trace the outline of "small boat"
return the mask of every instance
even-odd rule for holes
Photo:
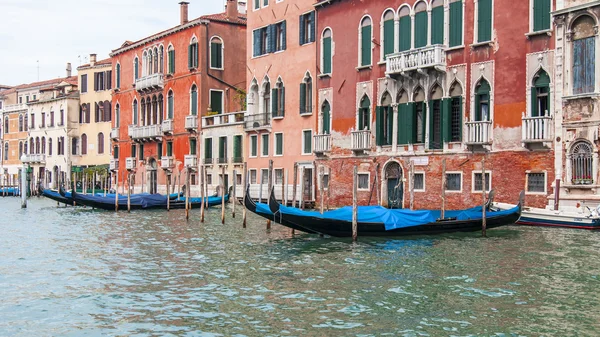
[[[554,227],[575,228],[579,229],[600,230],[600,207],[594,210],[588,208],[574,209],[564,209],[554,210],[528,207],[524,207],[519,218],[516,223],[522,225],[535,226]],[[507,209],[513,205],[501,203],[495,203],[494,206],[500,209]]]
[[[19,188],[15,187],[2,187],[4,188],[0,188],[0,197],[3,196],[16,196],[20,194],[19,192]]]
[[[481,206],[463,210],[446,211],[444,220],[440,218],[441,214],[440,210],[419,210],[415,211],[400,209],[389,209],[379,206],[359,206],[357,220],[358,236],[397,236],[437,234],[455,232],[465,232],[478,231],[482,229],[482,216],[483,210]],[[276,202],[274,198],[269,198],[269,207],[275,221],[284,225],[292,224],[305,230],[336,237],[347,237],[352,236],[352,207],[348,206],[335,210],[322,213],[314,211],[305,211],[290,207],[283,206]],[[489,229],[512,224],[519,218],[524,193],[522,191],[518,205],[508,210],[492,210],[486,206],[486,227]]]
[[[70,195],[65,193],[61,194],[60,191],[61,190],[57,191],[49,189],[40,189],[41,191],[41,195],[50,199],[64,204],[73,206],[74,204],[73,200]]]

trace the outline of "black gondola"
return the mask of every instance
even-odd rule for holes
[[[399,236],[436,234],[456,232],[465,232],[478,231],[482,229],[482,206],[460,211],[446,211],[446,219],[439,219],[439,211],[388,210],[378,206],[360,206],[358,210],[359,217],[357,223],[359,236]],[[301,230],[320,233],[326,235],[340,237],[347,237],[352,236],[352,223],[351,219],[352,207],[347,207],[322,214],[314,211],[304,211],[280,205],[274,198],[269,198],[269,207],[275,221],[289,227],[292,225]],[[521,192],[519,204],[511,210],[500,211],[486,210],[486,227],[489,229],[512,224],[519,218],[525,193]],[[385,215],[385,220],[378,215]]]
[[[45,197],[63,204],[68,205],[74,206],[74,202],[72,198],[66,194],[63,189],[63,193],[59,192],[61,190],[57,191],[49,189],[41,189],[40,187],[40,194]]]

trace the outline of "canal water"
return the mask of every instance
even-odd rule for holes
[[[250,215],[247,229],[241,227],[241,208],[235,220],[228,213],[225,226],[220,223],[220,209],[210,209],[205,225],[199,222],[199,210],[193,210],[189,223],[185,221],[185,211],[117,213],[78,208],[57,208],[53,201],[32,198],[27,209],[21,211],[18,198],[0,198],[0,336],[517,336],[600,336],[600,234],[587,231],[510,226],[488,231],[489,238],[483,240],[478,233],[390,239],[361,239],[355,244],[348,240],[300,234],[292,237],[290,231],[276,224],[267,232],[264,220]]]

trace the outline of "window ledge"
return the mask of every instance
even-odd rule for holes
[[[268,53],[264,53],[266,54],[256,55],[258,56],[254,56],[250,59],[256,59],[268,56],[270,54]]]
[[[600,93],[586,93],[582,94],[579,94],[567,96],[563,96],[563,100],[567,101],[572,100],[580,99],[585,98],[593,98],[600,97]]]
[[[483,41],[485,42],[480,42],[474,43],[470,45],[471,48],[484,47],[490,47],[494,44],[493,43],[492,41]]]
[[[316,43],[314,42],[316,41],[312,41],[308,42],[304,42],[306,43],[299,45],[302,46],[306,46],[312,44]]]
[[[460,45],[446,48],[446,50],[444,51],[448,52],[453,51],[460,50],[465,48],[465,45],[463,44]]]
[[[357,72],[358,71],[365,70],[367,69],[372,70],[372,65],[367,65],[365,66],[360,66],[356,67]]]
[[[218,68],[210,67],[211,70],[217,70],[222,71],[225,69],[223,68]]]
[[[300,113],[300,116],[304,117],[306,116],[310,116],[314,113],[310,112],[306,112],[304,113]]]
[[[550,37],[552,36],[552,29],[545,29],[547,30],[533,31],[525,34],[528,40],[529,39],[534,36],[542,35],[546,35]]]
[[[545,192],[530,192],[526,191],[525,194],[525,195],[542,196],[547,196],[547,193]]]
[[[318,77],[321,78],[326,78],[330,77],[329,78],[331,77],[331,73],[321,73],[323,74],[319,74]]]
[[[272,120],[280,120],[284,119],[284,116],[274,116],[273,115]]]
[[[387,65],[387,63],[384,59],[384,61],[381,61],[377,63],[377,65],[382,66],[383,65]]]

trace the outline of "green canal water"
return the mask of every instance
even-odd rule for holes
[[[359,242],[301,234],[292,237],[290,231],[277,225],[267,232],[264,220],[250,215],[247,229],[241,227],[241,208],[235,220],[228,214],[225,226],[220,223],[220,209],[209,210],[206,224],[199,223],[199,211],[194,210],[188,223],[184,211],[118,213],[76,208],[56,208],[56,203],[42,199],[31,199],[27,209],[21,210],[18,198],[0,198],[0,336],[462,336],[600,336],[600,232],[510,226],[489,231],[489,238],[483,240],[478,233],[389,239],[360,238]]]

